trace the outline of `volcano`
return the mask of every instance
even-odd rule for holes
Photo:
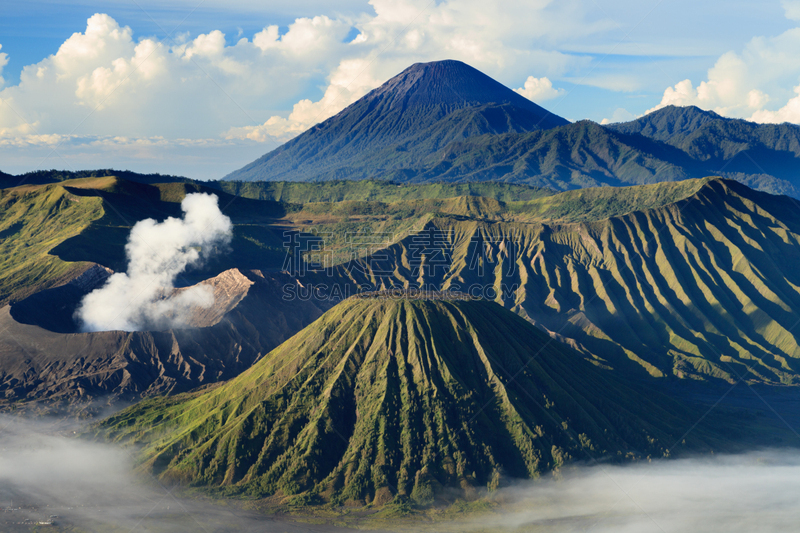
[[[652,391],[644,391],[615,379],[610,373],[591,364],[520,317],[494,303],[446,293],[376,294],[346,299],[235,379],[214,388],[167,398],[150,398],[106,420],[100,428],[109,439],[143,445],[142,467],[164,480],[213,489],[222,494],[255,497],[299,498],[308,501],[381,505],[399,498],[425,505],[449,496],[469,497],[478,491],[495,489],[513,478],[535,478],[573,461],[615,460],[666,456],[678,442],[683,449],[709,450],[716,440],[706,418],[694,428],[699,416],[681,404]]]
[[[259,159],[228,175],[223,179],[245,181],[268,180],[302,181],[340,179],[361,179],[384,175],[390,171],[412,166],[451,142],[485,134],[530,132],[564,125],[570,122],[539,106],[465,63],[451,60],[413,65],[340,112]]]

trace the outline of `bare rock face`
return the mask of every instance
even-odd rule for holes
[[[108,277],[115,272],[108,268],[98,264],[93,264],[89,268],[68,283],[68,285],[75,287],[84,292],[87,293],[97,288],[108,279]]]
[[[225,315],[234,309],[246,296],[250,288],[254,283],[237,269],[230,269],[212,278],[203,281],[197,285],[212,287],[214,296],[214,305],[210,307],[196,307],[187,321],[187,325],[194,328],[209,327],[219,323]],[[188,288],[176,289],[176,293],[187,290]]]
[[[118,404],[151,395],[172,394],[235,377],[284,341],[319,317],[337,302],[321,299],[285,300],[285,286],[297,286],[297,280],[286,274],[233,269],[200,283],[213,287],[216,303],[212,308],[197,309],[190,319],[191,327],[161,331],[112,331],[85,333],[76,332],[70,316],[82,295],[98,286],[111,272],[95,266],[65,285],[36,294],[17,304],[0,308],[0,402],[0,408],[37,402],[41,405],[70,406],[94,402]]]

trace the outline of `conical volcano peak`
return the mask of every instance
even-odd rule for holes
[[[367,98],[387,98],[406,107],[421,105],[438,105],[453,106],[457,108],[490,104],[508,104],[531,111],[542,112],[540,107],[478,70],[462,62],[454,60],[444,60],[426,63],[416,63],[388,81],[367,96]],[[558,117],[552,117],[563,123],[568,122]]]
[[[548,129],[569,124],[567,120],[550,112],[467,64],[453,60],[413,64],[337,114],[241,169],[226,176],[225,180],[270,180],[305,181],[313,180],[383,178],[392,173],[424,161],[450,143],[482,135],[529,132]]]
[[[104,422],[109,438],[143,444],[143,466],[162,479],[212,488],[227,493],[301,501],[382,505],[397,498],[423,505],[496,488],[510,478],[535,478],[568,462],[595,457],[661,457],[685,433],[689,449],[706,449],[707,428],[688,431],[698,419],[695,413],[655,392],[633,389],[556,342],[522,318],[491,301],[441,301],[363,297],[343,301],[235,379],[215,388],[168,399],[148,399]]]

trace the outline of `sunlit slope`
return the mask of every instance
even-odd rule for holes
[[[233,218],[234,224],[231,252],[207,264],[208,278],[232,267],[251,268],[279,268],[285,256],[281,232],[271,229],[271,225],[285,214],[285,206],[276,202],[237,198],[196,184],[174,183],[150,185],[131,182],[111,176],[61,181],[57,184],[29,185],[0,190],[0,305],[72,279],[94,262],[115,270],[123,270],[127,267],[124,249],[131,226],[145,218],[162,219],[181,216],[180,203],[186,194],[193,192],[212,192],[220,196],[220,207]]]
[[[512,201],[504,204],[503,214],[506,220],[513,220],[522,222],[541,221],[575,222],[601,220],[638,211],[665,206],[692,196],[710,181],[717,178],[709,177],[701,179],[691,179],[675,182],[668,182],[656,184],[624,187],[597,187],[574,190],[524,201]]]
[[[688,198],[656,208],[591,222],[573,223],[497,223],[441,217],[431,221],[424,232],[359,262],[341,266],[337,273],[341,280],[367,287],[427,286],[441,288],[493,287],[497,300],[555,334],[605,366],[654,375],[704,379],[710,376],[787,384],[800,382],[800,350],[798,346],[800,297],[800,212],[795,199],[756,192],[733,181],[711,180]]]
[[[37,290],[56,284],[63,279],[75,276],[89,265],[63,261],[50,252],[55,246],[81,233],[93,222],[101,218],[104,214],[101,198],[82,198],[59,185],[21,187],[13,189],[0,190],[0,305],[13,298],[21,298]]]
[[[524,201],[554,194],[552,190],[535,187],[492,182],[439,183],[419,184],[399,184],[389,181],[364,180],[358,181],[339,180],[313,183],[301,182],[253,182],[231,181],[212,182],[213,185],[228,193],[247,198],[303,204],[313,202],[367,201],[394,202],[414,200],[449,198],[460,196],[479,196],[504,201]]]
[[[616,459],[663,455],[680,440],[682,449],[707,449],[716,435],[703,423],[682,440],[699,415],[654,392],[639,392],[589,363],[518,316],[491,302],[367,298],[345,300],[235,379],[209,391],[143,401],[102,423],[109,438],[143,444],[144,467],[164,479],[199,486],[222,488],[220,493],[259,496],[303,494],[302,503],[329,501],[383,504],[398,496],[427,504],[446,487],[469,491],[471,487],[497,488],[508,477],[534,478],[571,460]]]

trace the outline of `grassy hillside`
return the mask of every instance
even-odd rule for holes
[[[600,187],[574,190],[523,202],[507,202],[508,217],[523,221],[560,221],[567,222],[601,220],[634,212],[666,206],[692,196],[714,178],[703,178],[641,186],[621,187]]]
[[[55,246],[80,234],[104,215],[101,198],[82,197],[72,193],[62,186],[52,185],[44,187],[28,186],[0,191],[0,274],[0,305],[14,299],[19,299],[31,293],[55,284],[80,272],[86,265],[65,261],[50,253]]]
[[[286,208],[277,202],[257,201],[234,197],[193,184],[173,183],[150,185],[126,181],[112,176],[68,180],[48,185],[28,185],[0,190],[0,252],[0,304],[20,298],[73,277],[91,261],[118,270],[126,268],[124,248],[130,229],[138,221],[148,217],[162,220],[168,216],[181,217],[180,203],[188,192],[202,191],[215,192],[221,197],[220,204],[233,218],[235,223],[232,253],[209,263],[200,276],[213,275],[234,266],[245,268],[277,268],[282,264],[285,254],[282,231],[272,228],[272,223],[286,214]]]
[[[313,283],[336,283],[345,288],[393,286],[486,287],[498,290],[497,300],[566,341],[600,365],[647,376],[735,380],[740,376],[756,382],[796,384],[800,375],[800,354],[792,310],[800,307],[799,280],[792,267],[797,257],[800,228],[794,199],[758,193],[730,181],[707,179],[633,187],[584,189],[521,201],[506,202],[480,196],[395,200],[394,187],[386,191],[386,201],[358,200],[297,204],[234,197],[219,191],[221,206],[236,224],[232,252],[185,276],[187,284],[233,267],[277,270],[286,265],[286,231],[301,231],[303,246],[293,252],[306,254],[311,266],[337,266],[330,277],[317,273]],[[117,270],[124,267],[124,246],[131,224],[145,217],[179,216],[179,203],[188,191],[208,190],[197,184],[175,183],[148,185],[107,177],[4,190],[0,194],[4,207],[0,219],[4,262],[0,264],[2,300],[17,299],[76,275],[90,260]],[[342,184],[330,184],[342,194],[350,194]],[[377,186],[368,194],[380,197],[384,190]]]
[[[432,220],[421,235],[409,237],[375,256],[339,268],[336,275],[344,282],[366,287],[427,287],[494,290],[497,300],[569,343],[600,365],[644,375],[698,379],[719,378],[733,382],[740,377],[751,381],[784,384],[800,383],[800,341],[795,310],[800,308],[800,278],[794,265],[800,264],[800,215],[794,199],[758,193],[732,181],[708,180],[692,195],[674,203],[609,218],[575,223],[547,222],[524,223],[480,221],[443,217]]]
[[[36,185],[58,183],[65,181],[87,178],[96,178],[108,176],[115,176],[130,181],[141,183],[191,182],[192,180],[183,177],[158,174],[142,174],[124,170],[103,169],[91,170],[73,171],[50,169],[52,170],[41,170],[24,173],[16,176],[0,172],[0,189],[16,187],[22,185]]]
[[[216,489],[216,494],[287,498],[297,503],[382,504],[409,500],[424,507],[435,500],[477,495],[476,489],[495,489],[513,478],[535,478],[571,462],[603,457],[616,461],[665,456],[678,442],[684,450],[707,450],[715,445],[718,434],[705,422],[680,441],[698,417],[687,408],[660,395],[634,389],[583,360],[521,318],[491,302],[378,297],[344,301],[237,378],[212,390],[147,400],[112,417],[102,424],[102,433],[116,441],[142,445],[143,467],[163,480]]]
[[[555,192],[545,189],[527,186],[488,182],[460,183],[402,184],[386,181],[377,181],[373,180],[353,181],[338,180],[318,183],[292,182],[251,182],[231,181],[213,182],[222,190],[233,195],[262,200],[271,200],[299,204],[314,202],[366,201],[395,202],[413,200],[438,199],[462,196],[479,196],[504,201],[525,201],[550,195]]]

